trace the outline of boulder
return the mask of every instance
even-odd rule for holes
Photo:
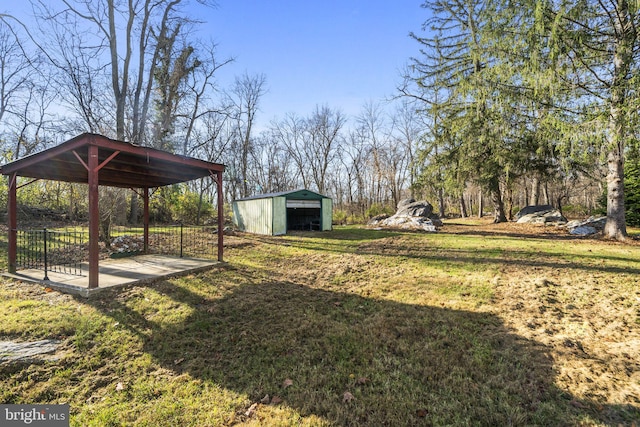
[[[583,221],[575,220],[568,222],[565,226],[569,231],[570,234],[584,236],[588,235],[592,235],[603,231],[606,223],[606,217],[591,217]]]
[[[431,219],[419,217],[399,216],[395,216],[395,215],[380,221],[370,221],[368,225],[377,228],[386,228],[412,230],[420,230],[433,232],[437,231],[437,226]]]
[[[577,227],[570,228],[569,233],[573,235],[584,236],[595,234],[599,231],[595,228],[590,226],[577,226]]]
[[[515,215],[515,219],[518,220],[522,217],[526,215],[534,214],[538,213],[543,212],[554,210],[554,207],[550,205],[531,205],[523,208]]]
[[[403,216],[418,217],[431,218],[433,215],[433,208],[431,204],[425,201],[416,201],[413,199],[406,199],[399,202],[397,207],[397,211],[394,215]]]
[[[552,224],[559,225],[566,224],[567,220],[560,211],[549,205],[540,205],[536,206],[528,206],[519,211],[515,216],[517,223],[543,224]]]
[[[367,225],[377,228],[387,228],[413,230],[432,231],[437,231],[437,227],[442,226],[442,222],[438,216],[434,214],[432,205],[425,201],[416,201],[413,199],[405,199],[398,202],[397,211],[393,216],[381,215],[372,218]]]

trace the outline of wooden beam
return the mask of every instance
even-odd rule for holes
[[[90,170],[88,165],[85,162],[80,156],[77,152],[76,150],[71,151],[78,160],[84,167],[88,172]]]
[[[16,264],[17,256],[17,174],[15,172],[9,176],[8,201],[8,273],[16,273],[17,269],[17,262]]]
[[[105,166],[114,158],[119,154],[120,154],[120,151],[116,151],[113,153],[98,166],[98,170],[102,169]]]
[[[149,245],[149,188],[146,186],[143,190],[143,220],[144,234],[143,238],[144,244],[144,254],[148,253]]]
[[[88,145],[88,177],[89,221],[89,289],[97,288],[99,285],[99,200],[98,186],[99,187],[98,161],[98,147],[94,145]]]
[[[224,204],[222,188],[222,171],[216,171],[217,196],[218,212],[218,219],[217,223],[218,227],[218,261],[223,262],[223,241],[224,229],[223,231],[224,223],[224,213],[223,204]]]

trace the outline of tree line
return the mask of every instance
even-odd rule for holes
[[[430,136],[430,175],[446,183],[450,192],[461,193],[470,181],[489,194],[496,222],[506,221],[505,202],[518,187],[522,176],[528,176],[532,196],[537,194],[540,182],[566,182],[567,190],[558,192],[556,204],[571,196],[577,183],[588,177],[598,182],[605,175],[606,215],[605,236],[623,240],[626,235],[626,213],[637,214],[638,205],[625,204],[624,169],[625,157],[632,165],[629,171],[637,171],[638,146],[637,142],[639,25],[639,3],[634,0],[591,1],[539,0],[524,1],[496,0],[429,0],[422,5],[431,13],[424,25],[429,34],[412,33],[412,37],[421,45],[420,54],[413,59],[406,73],[406,84],[400,88],[403,93],[421,102],[427,115],[431,117]],[[639,176],[627,173],[628,188],[632,189]]]
[[[268,77],[259,73],[238,75],[229,87],[219,87],[218,70],[233,63],[233,57],[220,58],[215,43],[198,38],[201,22],[189,15],[188,0],[62,0],[58,2],[31,0],[32,18],[0,13],[0,138],[5,162],[28,155],[87,131],[138,144],[225,164],[225,202],[260,193],[308,188],[333,197],[337,221],[361,221],[380,213],[391,213],[402,197],[428,198],[442,215],[482,215],[490,205],[495,221],[505,221],[521,206],[546,203],[587,215],[597,209],[601,196],[606,193],[607,235],[624,239],[626,220],[634,218],[624,194],[625,159],[628,182],[638,170],[637,126],[637,1],[606,2],[434,0],[424,2],[425,25],[409,34],[416,42],[416,57],[409,58],[394,99],[367,102],[355,117],[346,117],[339,106],[318,105],[310,112],[292,112],[257,129],[261,98],[268,88]],[[154,192],[155,215],[166,220],[191,212],[199,222],[216,187],[206,180]],[[34,185],[22,198],[82,210],[78,189],[71,185],[43,183]],[[130,223],[139,215],[137,196],[111,192],[118,213],[126,212]],[[188,199],[197,209],[177,208]],[[213,1],[199,0],[203,7],[215,7]],[[626,188],[631,191],[637,181],[631,179]]]

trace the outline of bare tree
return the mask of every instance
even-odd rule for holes
[[[418,145],[422,131],[420,127],[418,113],[414,102],[403,100],[396,108],[392,117],[392,121],[393,137],[394,143],[402,148],[406,157],[406,178],[411,197],[414,197],[414,189],[419,173],[417,158]]]
[[[370,206],[370,199],[367,195],[366,186],[367,178],[366,161],[368,154],[368,148],[365,137],[362,132],[351,130],[347,138],[347,142],[339,154],[339,158],[344,170],[346,185],[347,197],[347,201],[353,213],[357,213],[360,217],[364,218],[366,209]]]
[[[5,115],[15,109],[17,104],[21,103],[19,100],[20,95],[30,83],[32,71],[31,62],[25,53],[20,41],[17,36],[5,22],[0,22],[0,124],[2,124]]]
[[[230,116],[229,105],[220,105],[213,99],[213,95],[218,93],[215,77],[215,73],[222,67],[232,62],[234,58],[227,58],[219,62],[216,53],[216,45],[212,43],[203,49],[203,59],[197,68],[188,77],[185,90],[185,96],[189,101],[189,105],[180,116],[184,124],[184,130],[182,138],[182,155],[189,155],[199,147],[199,142],[192,142],[192,137],[197,127],[205,120],[209,120],[208,124],[225,122]],[[209,135],[206,140],[217,141],[218,130]],[[214,124],[213,129],[219,129]],[[211,121],[212,117],[216,120]]]
[[[38,9],[39,22],[42,26],[42,39],[36,42],[52,64],[66,76],[67,85],[62,85],[61,90],[74,92],[77,103],[83,111],[88,125],[95,124],[97,116],[103,117],[103,111],[94,114],[95,108],[108,100],[105,110],[114,112],[107,115],[115,131],[115,137],[122,140],[128,139],[136,143],[142,143],[148,122],[154,75],[163,49],[167,45],[162,43],[172,36],[172,31],[179,30],[188,19],[180,15],[180,7],[184,0],[61,0],[63,6],[60,10],[50,9],[43,0],[33,0]],[[101,102],[97,103],[93,101],[99,93]],[[206,0],[202,0],[203,4],[213,4]],[[104,97],[110,91],[110,96]]]
[[[307,188],[310,186],[311,178],[307,164],[304,147],[304,134],[306,130],[304,119],[293,113],[289,113],[281,121],[275,121],[271,123],[271,132],[274,141],[284,148],[295,165],[296,170],[295,179],[302,181],[302,187]]]
[[[342,140],[341,132],[342,128],[346,122],[344,115],[338,110],[333,110],[327,106],[317,107],[306,123],[306,131],[304,134],[304,153],[307,168],[310,168],[314,182],[319,193],[325,192],[327,182],[326,177],[329,166],[335,160],[337,151]]]
[[[234,108],[233,115],[235,122],[235,135],[236,139],[235,144],[236,152],[239,157],[239,168],[238,172],[241,180],[241,197],[246,197],[250,195],[248,177],[248,173],[250,154],[252,147],[252,132],[258,110],[260,100],[266,90],[266,77],[263,73],[252,76],[246,73],[241,76],[236,78],[230,93],[229,98]]]

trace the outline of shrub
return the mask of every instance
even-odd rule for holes
[[[345,225],[347,224],[347,220],[348,216],[347,212],[343,210],[334,210],[333,213],[333,218],[332,220],[334,224]]]
[[[382,214],[391,215],[393,215],[394,211],[388,207],[381,204],[374,204],[366,210],[366,215],[369,219]]]

